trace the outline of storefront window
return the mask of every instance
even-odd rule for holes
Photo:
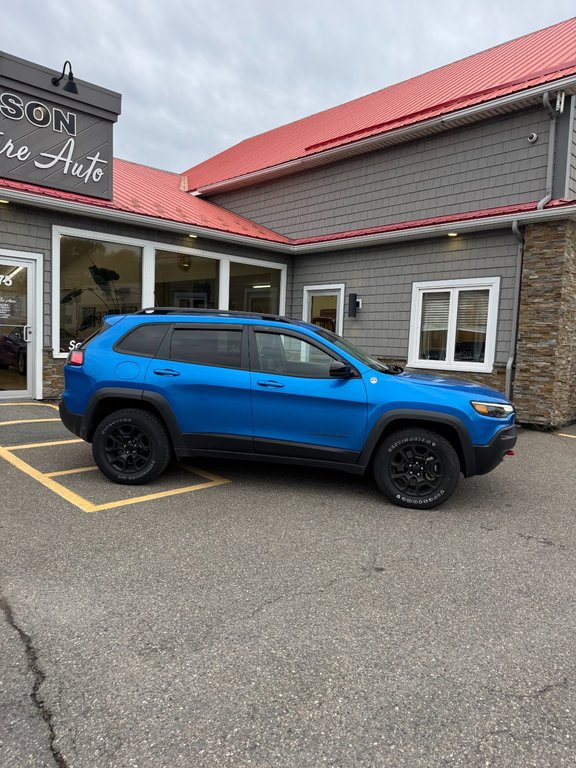
[[[191,308],[218,308],[219,261],[213,259],[168,251],[156,250],[155,282],[155,306]]]
[[[265,268],[255,265],[231,262],[230,269],[229,308],[235,310],[277,314],[279,310],[280,284],[281,270]]]
[[[98,328],[104,315],[118,313],[133,312],[141,308],[142,286],[141,270],[142,248],[130,245],[74,237],[62,235],[60,241],[60,352],[66,352],[76,343],[85,339]]]

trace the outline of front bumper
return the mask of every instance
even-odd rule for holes
[[[475,461],[475,471],[471,474],[480,475],[485,474],[491,471],[500,464],[507,452],[513,448],[517,440],[517,429],[515,425],[500,430],[490,443],[484,446],[473,446]]]

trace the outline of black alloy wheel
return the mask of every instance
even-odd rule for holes
[[[386,437],[378,448],[374,461],[374,477],[379,488],[390,500],[401,506],[418,509],[432,508],[446,501],[456,488],[459,479],[460,465],[458,457],[453,447],[446,438],[429,430],[415,428],[399,431]]]
[[[92,447],[94,459],[100,470],[109,478],[117,483],[134,485],[147,483],[159,476],[165,469],[169,462],[171,454],[170,444],[165,428],[158,418],[152,414],[138,409],[125,409],[108,415],[98,426],[94,435]]]

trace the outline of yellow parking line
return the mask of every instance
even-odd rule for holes
[[[58,483],[52,480],[44,474],[11,453],[12,448],[8,449],[0,447],[0,456],[17,468],[36,480],[49,489],[58,495],[86,512],[93,511],[94,505],[82,497],[67,489]]]
[[[44,486],[86,513],[96,512],[163,498],[230,483],[231,481],[200,469],[183,467],[188,471],[205,478],[207,482],[185,487],[143,495],[138,497],[101,504],[95,504],[52,479],[56,476],[68,475],[95,470],[98,467],[89,467],[45,473],[39,471],[23,460],[11,453],[16,450],[85,442],[80,439],[71,439],[51,442],[26,444],[5,448],[0,447],[0,456],[24,473],[36,480]]]
[[[89,466],[91,467],[86,467],[74,469],[64,470],[46,473],[44,473],[46,477],[53,477],[69,475],[97,470],[99,468],[96,466]]]
[[[576,435],[574,435],[563,433],[558,433],[559,436],[566,437],[573,439],[576,439]]]
[[[35,423],[58,422],[62,421],[58,418],[46,418],[42,419],[26,419],[6,421],[0,421],[0,426],[9,425],[14,425],[28,423]]]
[[[17,406],[26,406],[47,407],[58,411],[58,406],[53,404],[38,402],[34,402],[20,401],[18,402],[4,402],[0,403],[0,407]]]
[[[37,443],[24,444],[13,446],[9,446],[9,451],[19,450],[30,449],[34,448],[68,444],[79,443],[86,442],[81,439],[70,439]]]
[[[99,505],[92,505],[92,509],[87,509],[84,511],[96,512],[119,507],[158,499],[212,487],[216,487],[222,485],[230,483],[230,480],[223,478],[216,478],[214,475],[214,479],[208,482],[173,490],[159,492],[129,499],[117,501]]]

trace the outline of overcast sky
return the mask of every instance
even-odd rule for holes
[[[115,156],[178,173],[248,137],[355,98],[471,54],[576,15],[575,0],[339,0],[76,0],[16,0],[3,3],[0,26],[0,50],[57,70],[69,58],[76,76],[122,94],[122,114],[114,130]]]

